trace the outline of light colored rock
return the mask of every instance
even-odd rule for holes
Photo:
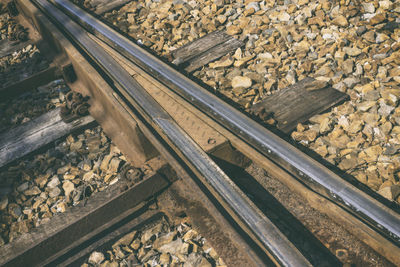
[[[375,25],[381,23],[386,19],[386,15],[382,13],[379,13],[377,14],[371,18],[369,22],[370,22],[371,25]]]
[[[360,80],[358,78],[354,77],[350,77],[343,79],[343,83],[349,88],[353,88],[356,84],[358,84]]]
[[[155,250],[152,249],[148,251],[141,259],[142,262],[146,262],[150,260],[152,258],[158,254]]]
[[[383,33],[378,33],[376,37],[376,43],[382,43],[390,38],[390,37]]]
[[[73,183],[69,181],[65,181],[63,184],[64,194],[68,200],[69,198],[70,200],[70,195],[73,190],[74,192],[75,187]]]
[[[219,23],[224,24],[226,22],[227,18],[225,15],[219,15],[218,14],[217,19],[219,22]]]
[[[393,5],[392,1],[386,0],[382,1],[379,1],[379,7],[384,10],[388,10],[392,8],[393,6]]]
[[[300,7],[301,6],[305,5],[309,3],[309,0],[298,0],[297,3]]]
[[[67,180],[71,180],[75,179],[76,175],[71,173],[65,173],[63,176],[64,179]]]
[[[232,79],[232,87],[235,88],[241,87],[242,88],[249,88],[252,84],[252,82],[250,78],[245,76],[237,76]]]
[[[116,157],[114,157],[110,162],[108,167],[108,171],[112,173],[117,173],[121,164],[122,160]]]
[[[163,226],[160,223],[144,231],[141,238],[141,242],[144,244],[145,244],[154,236],[159,234],[160,233]]]
[[[231,66],[233,64],[233,60],[229,58],[226,59],[210,63],[209,66],[212,68],[223,68]]]
[[[168,265],[170,262],[170,255],[166,253],[162,253],[160,256],[159,260],[161,265]]]
[[[60,188],[56,187],[52,188],[51,189],[49,192],[49,197],[53,198],[58,196],[62,193],[61,192]]]
[[[103,159],[100,166],[100,169],[104,171],[107,171],[109,163],[110,163],[110,161],[113,157],[113,155],[109,154],[110,155],[106,155]]]
[[[394,109],[394,107],[387,105],[384,101],[380,101],[379,104],[378,114],[385,117],[389,115]]]
[[[362,7],[363,5],[364,11],[364,12],[369,13],[373,13],[375,12],[375,8],[373,3],[369,2],[370,3],[361,3]]]
[[[93,251],[95,252],[92,252],[88,260],[89,263],[94,265],[98,265],[102,263],[104,261],[105,257],[102,252]]]
[[[300,42],[295,44],[293,48],[293,50],[297,53],[304,53],[308,52],[310,48],[310,43],[305,40],[304,40]]]
[[[364,112],[368,111],[371,107],[375,106],[376,102],[374,101],[365,101],[357,105],[357,109]]]
[[[141,244],[141,243],[139,239],[135,239],[135,241],[134,239],[130,245],[131,248],[135,250],[138,250],[140,248]]]
[[[53,188],[59,185],[60,183],[59,179],[57,175],[54,175],[50,180],[47,185],[47,187],[52,188]]]
[[[78,151],[81,147],[82,149],[82,142],[78,141],[79,142],[75,142],[70,145],[70,150],[73,151]]]
[[[197,237],[198,235],[198,234],[195,230],[191,229],[190,230],[186,232],[184,236],[181,238],[186,242]]]
[[[356,56],[360,55],[362,51],[359,48],[355,47],[344,47],[343,50],[346,54],[353,57]]]
[[[392,186],[383,187],[377,192],[386,198],[393,201],[394,200],[400,195],[400,186],[398,185],[390,185]]]
[[[354,61],[352,59],[348,59],[344,61],[341,66],[342,69],[345,74],[351,74],[353,72],[354,66]]]
[[[172,242],[176,235],[176,233],[174,232],[170,232],[166,234],[161,236],[154,241],[153,246],[157,251],[160,247],[161,247],[168,243]]]
[[[60,202],[56,205],[56,209],[58,213],[59,212],[62,213],[66,211],[67,207],[67,204],[63,201],[61,202]]]
[[[5,210],[7,208],[8,202],[8,198],[7,196],[3,196],[0,202],[0,210]]]
[[[82,178],[83,180],[89,182],[96,177],[96,175],[93,171],[89,171],[85,173]]]
[[[315,80],[310,83],[306,84],[305,89],[308,91],[312,91],[321,89],[326,87],[329,84],[325,81]]]
[[[24,191],[24,194],[28,196],[31,196],[38,195],[42,192],[41,191],[37,186],[33,186],[32,188]]]
[[[341,27],[347,27],[349,23],[348,22],[346,18],[342,15],[338,15],[340,16],[335,17],[332,21],[333,24]]]
[[[279,21],[284,22],[288,22],[290,20],[291,16],[286,12],[283,12],[279,13],[278,17],[277,17]]]
[[[235,35],[240,33],[241,32],[241,28],[239,26],[235,25],[231,25],[227,27],[226,33],[230,35]]]
[[[162,253],[178,254],[187,254],[189,244],[183,242],[182,239],[179,238],[158,248],[158,251]]]
[[[330,119],[329,117],[325,117],[325,119],[324,117],[320,123],[319,128],[319,132],[322,134],[324,134],[330,131],[332,127],[331,128]]]

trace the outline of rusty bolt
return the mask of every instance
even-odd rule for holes
[[[212,145],[216,143],[216,140],[213,138],[209,138],[208,140],[208,144]]]

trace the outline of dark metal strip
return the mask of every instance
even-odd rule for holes
[[[62,0],[52,0],[73,17],[82,25],[112,47],[150,73],[160,81],[231,131],[269,158],[285,168],[301,181],[320,193],[346,208],[355,215],[361,218],[376,230],[400,246],[400,215],[364,192],[349,183],[336,174],[259,124],[224,102],[167,64],[163,62],[89,14],[68,1]]]
[[[247,197],[208,156],[176,123],[142,87],[121,66],[94,41],[89,37],[83,29],[55,7],[45,0],[35,0],[42,10],[58,23],[68,35],[76,41],[80,47],[84,50],[102,67],[104,71],[130,95],[135,102],[131,104],[150,122],[160,135],[167,139],[168,143],[172,145],[177,153],[183,156],[184,160],[199,177],[208,189],[219,199],[230,214],[241,225],[246,225],[248,235],[255,237],[256,242],[272,255],[277,263],[284,266],[311,266],[307,259],[295,248],[279,230]]]

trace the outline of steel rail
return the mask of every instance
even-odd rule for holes
[[[242,113],[209,92],[205,89],[127,38],[72,3],[66,0],[51,0],[72,17],[85,28],[149,73],[154,77],[225,127],[267,157],[271,159],[286,169],[299,180],[321,194],[337,203],[365,222],[400,247],[400,215],[361,190],[352,185],[327,168]]]
[[[203,183],[218,200],[239,225],[245,226],[243,230],[251,236],[277,264],[284,266],[312,266],[309,262],[298,250],[279,230],[249,199],[210,158],[177,124],[170,116],[123,67],[92,39],[87,34],[81,27],[46,0],[34,0],[38,7],[46,14],[98,64],[109,77],[131,96],[134,102],[130,102],[134,107],[157,132],[166,139],[167,143],[177,152],[202,181]]]

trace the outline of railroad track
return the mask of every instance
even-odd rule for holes
[[[65,80],[74,91],[89,97],[91,117],[75,117],[86,113],[87,104],[71,93],[64,110],[57,109],[46,118],[41,118],[41,124],[34,120],[2,135],[0,160],[3,167],[72,131],[92,123],[94,118],[133,165],[124,169],[120,181],[28,233],[1,247],[1,265],[20,266],[29,262],[33,265],[81,265],[92,251],[116,240],[147,222],[176,217],[183,213],[188,216],[196,229],[205,236],[228,266],[241,266],[247,264],[256,266],[269,265],[298,266],[341,265],[341,260],[370,265],[372,257],[382,265],[400,265],[400,218],[397,207],[388,205],[370,192],[362,190],[319,162],[215,96],[170,65],[164,62],[99,20],[68,1],[18,0],[15,6],[39,32],[43,42],[41,49],[47,49]],[[310,209],[308,216],[330,216],[325,225],[308,224],[294,216],[297,208],[289,205],[298,205]],[[267,191],[268,187],[293,195],[286,199],[278,194],[273,196]],[[145,163],[152,171],[142,177],[138,170]],[[337,232],[330,234],[321,232],[322,227],[331,227]],[[352,244],[344,250],[334,248],[338,244]],[[272,178],[258,174],[262,167]],[[40,137],[50,135],[48,128],[52,134],[47,141]],[[251,163],[250,169],[243,171]],[[22,142],[29,144],[21,147]],[[288,203],[279,203],[277,199]]]

